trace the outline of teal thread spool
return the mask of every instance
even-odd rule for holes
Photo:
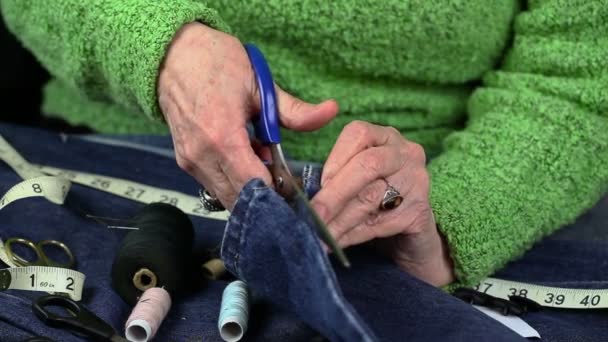
[[[220,335],[225,342],[235,342],[240,340],[244,335],[247,329],[249,314],[249,293],[246,285],[243,281],[237,280],[230,283],[223,292],[218,324]]]

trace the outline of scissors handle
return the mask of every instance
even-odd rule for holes
[[[266,145],[281,143],[280,130],[280,125],[278,109],[278,104],[271,72],[269,67],[261,51],[254,44],[245,44],[244,46],[251,62],[255,75],[258,87],[259,95],[261,103],[261,112],[259,118],[254,123],[256,136],[260,139],[262,143]]]
[[[24,266],[43,265],[45,264],[42,252],[33,242],[23,238],[9,238],[5,243],[5,250],[8,258],[18,266]],[[34,261],[30,261],[23,258],[13,251],[13,244],[20,244],[29,248],[34,251],[36,255],[36,259]]]
[[[5,251],[10,260],[14,262],[18,266],[46,266],[68,268],[73,268],[75,261],[75,259],[70,249],[63,242],[55,240],[47,240],[41,241],[37,244],[35,244],[31,241],[23,238],[10,238],[5,243]],[[56,262],[49,258],[44,252],[43,247],[48,245],[56,246],[64,251],[68,257],[68,261],[65,263]],[[26,246],[35,252],[37,258],[33,261],[30,261],[23,258],[13,251],[13,244],[20,244]]]
[[[53,267],[72,268],[75,263],[75,259],[73,254],[66,244],[60,241],[56,240],[43,240],[38,243],[37,246],[38,249],[41,253],[43,257],[43,261],[47,264],[45,265]],[[63,251],[68,256],[68,261],[64,263],[60,263],[53,260],[47,256],[43,249],[43,247],[48,245],[55,246]]]
[[[47,295],[39,298],[35,301],[32,307],[35,315],[45,324],[52,327],[66,329],[83,334],[95,340],[109,341],[115,335],[115,331],[110,325],[94,314],[68,297],[57,295]],[[62,316],[48,311],[46,307],[52,306],[60,307],[66,310],[68,314],[72,313],[72,316]]]

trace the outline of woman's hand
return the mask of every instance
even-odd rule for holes
[[[454,279],[451,260],[446,246],[437,229],[429,200],[429,177],[425,166],[426,162],[423,148],[419,145],[404,139],[396,129],[357,121],[346,126],[338,139],[325,164],[321,181],[322,187],[312,200],[312,204],[319,214],[340,246],[345,247],[373,240],[383,253],[387,254],[404,270],[436,286],[441,286],[449,283]],[[378,210],[387,188],[387,184],[392,184],[401,194],[404,200],[399,206],[391,210]]]
[[[160,73],[158,85],[159,104],[163,112],[174,142],[177,164],[218,198],[227,209],[231,209],[240,190],[249,179],[256,177],[262,179],[271,186],[271,176],[253,148],[246,129],[246,124],[260,109],[257,85],[251,65],[244,47],[236,38],[198,23],[192,23],[184,26],[175,36],[169,48]],[[276,87],[282,124],[290,129],[303,131],[317,129],[323,126],[337,114],[338,109],[335,101],[327,101],[317,105],[306,103]]]

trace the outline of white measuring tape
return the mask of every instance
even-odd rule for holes
[[[0,291],[11,289],[31,291],[45,291],[49,293],[64,293],[71,297],[74,301],[80,301],[86,276],[83,273],[69,269],[56,267],[38,266],[17,267],[8,256],[5,250],[4,242],[0,238],[0,260],[11,268],[0,269]]]
[[[187,214],[218,220],[227,220],[229,216],[229,211],[213,212],[207,211],[203,206],[198,197],[187,195],[180,192],[154,187],[136,182],[106,176],[47,166],[39,166],[39,169],[46,174],[52,175],[68,179],[72,182],[94,188],[118,196],[142,203],[148,204],[154,202],[164,202],[175,206]]]
[[[151,186],[136,182],[106,176],[47,166],[29,164],[0,134],[0,158],[15,170],[25,181],[13,187],[0,200],[0,209],[18,199],[36,196],[46,196],[52,203],[62,204],[65,196],[58,202],[61,194],[68,191],[70,182],[91,187],[118,196],[142,203],[147,204],[154,202],[164,202],[175,206],[188,214],[206,218],[226,221],[229,216],[229,211],[209,212],[204,208],[198,197],[188,195],[180,192]],[[37,179],[45,174],[55,176],[44,178],[44,187],[38,182],[30,181],[29,178]]]
[[[0,260],[11,268],[0,269],[0,291],[11,289],[31,291],[44,291],[50,293],[61,293],[66,294],[74,300],[80,301],[86,276],[82,273],[69,269],[56,267],[38,266],[17,267],[8,256],[5,249],[4,243],[0,238]],[[29,163],[0,136],[0,159],[4,160],[24,180],[11,188],[0,199],[0,210],[16,200],[32,197],[44,197],[51,202],[59,205],[63,204],[71,185],[67,179],[51,176],[47,176]]]
[[[16,200],[32,197],[40,196],[45,198],[53,203],[61,205],[64,201],[71,184],[68,180],[51,176],[39,176],[39,177],[27,179],[12,187],[0,200],[0,210]]]
[[[510,296],[521,296],[532,300],[542,306],[549,307],[573,309],[599,309],[608,308],[608,289],[580,289],[553,287],[525,283],[492,278],[487,278],[474,287],[475,290],[500,298],[506,299]]]
[[[0,269],[0,291],[11,289],[33,291],[42,291],[50,293],[63,293],[69,295],[74,301],[80,301],[82,297],[82,292],[84,285],[85,275],[79,272],[66,268],[39,266],[29,266],[25,267],[19,267],[4,269]]]

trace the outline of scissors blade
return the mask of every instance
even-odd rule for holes
[[[310,203],[307,197],[292,177],[287,177],[287,182],[289,182],[291,187],[295,190],[295,194],[305,205],[308,211],[312,216],[313,220],[315,224],[315,228],[322,241],[326,243],[331,250],[336,256],[340,262],[344,267],[350,267],[350,263],[343,250],[337,243],[329,231],[326,225],[318,215]]]

